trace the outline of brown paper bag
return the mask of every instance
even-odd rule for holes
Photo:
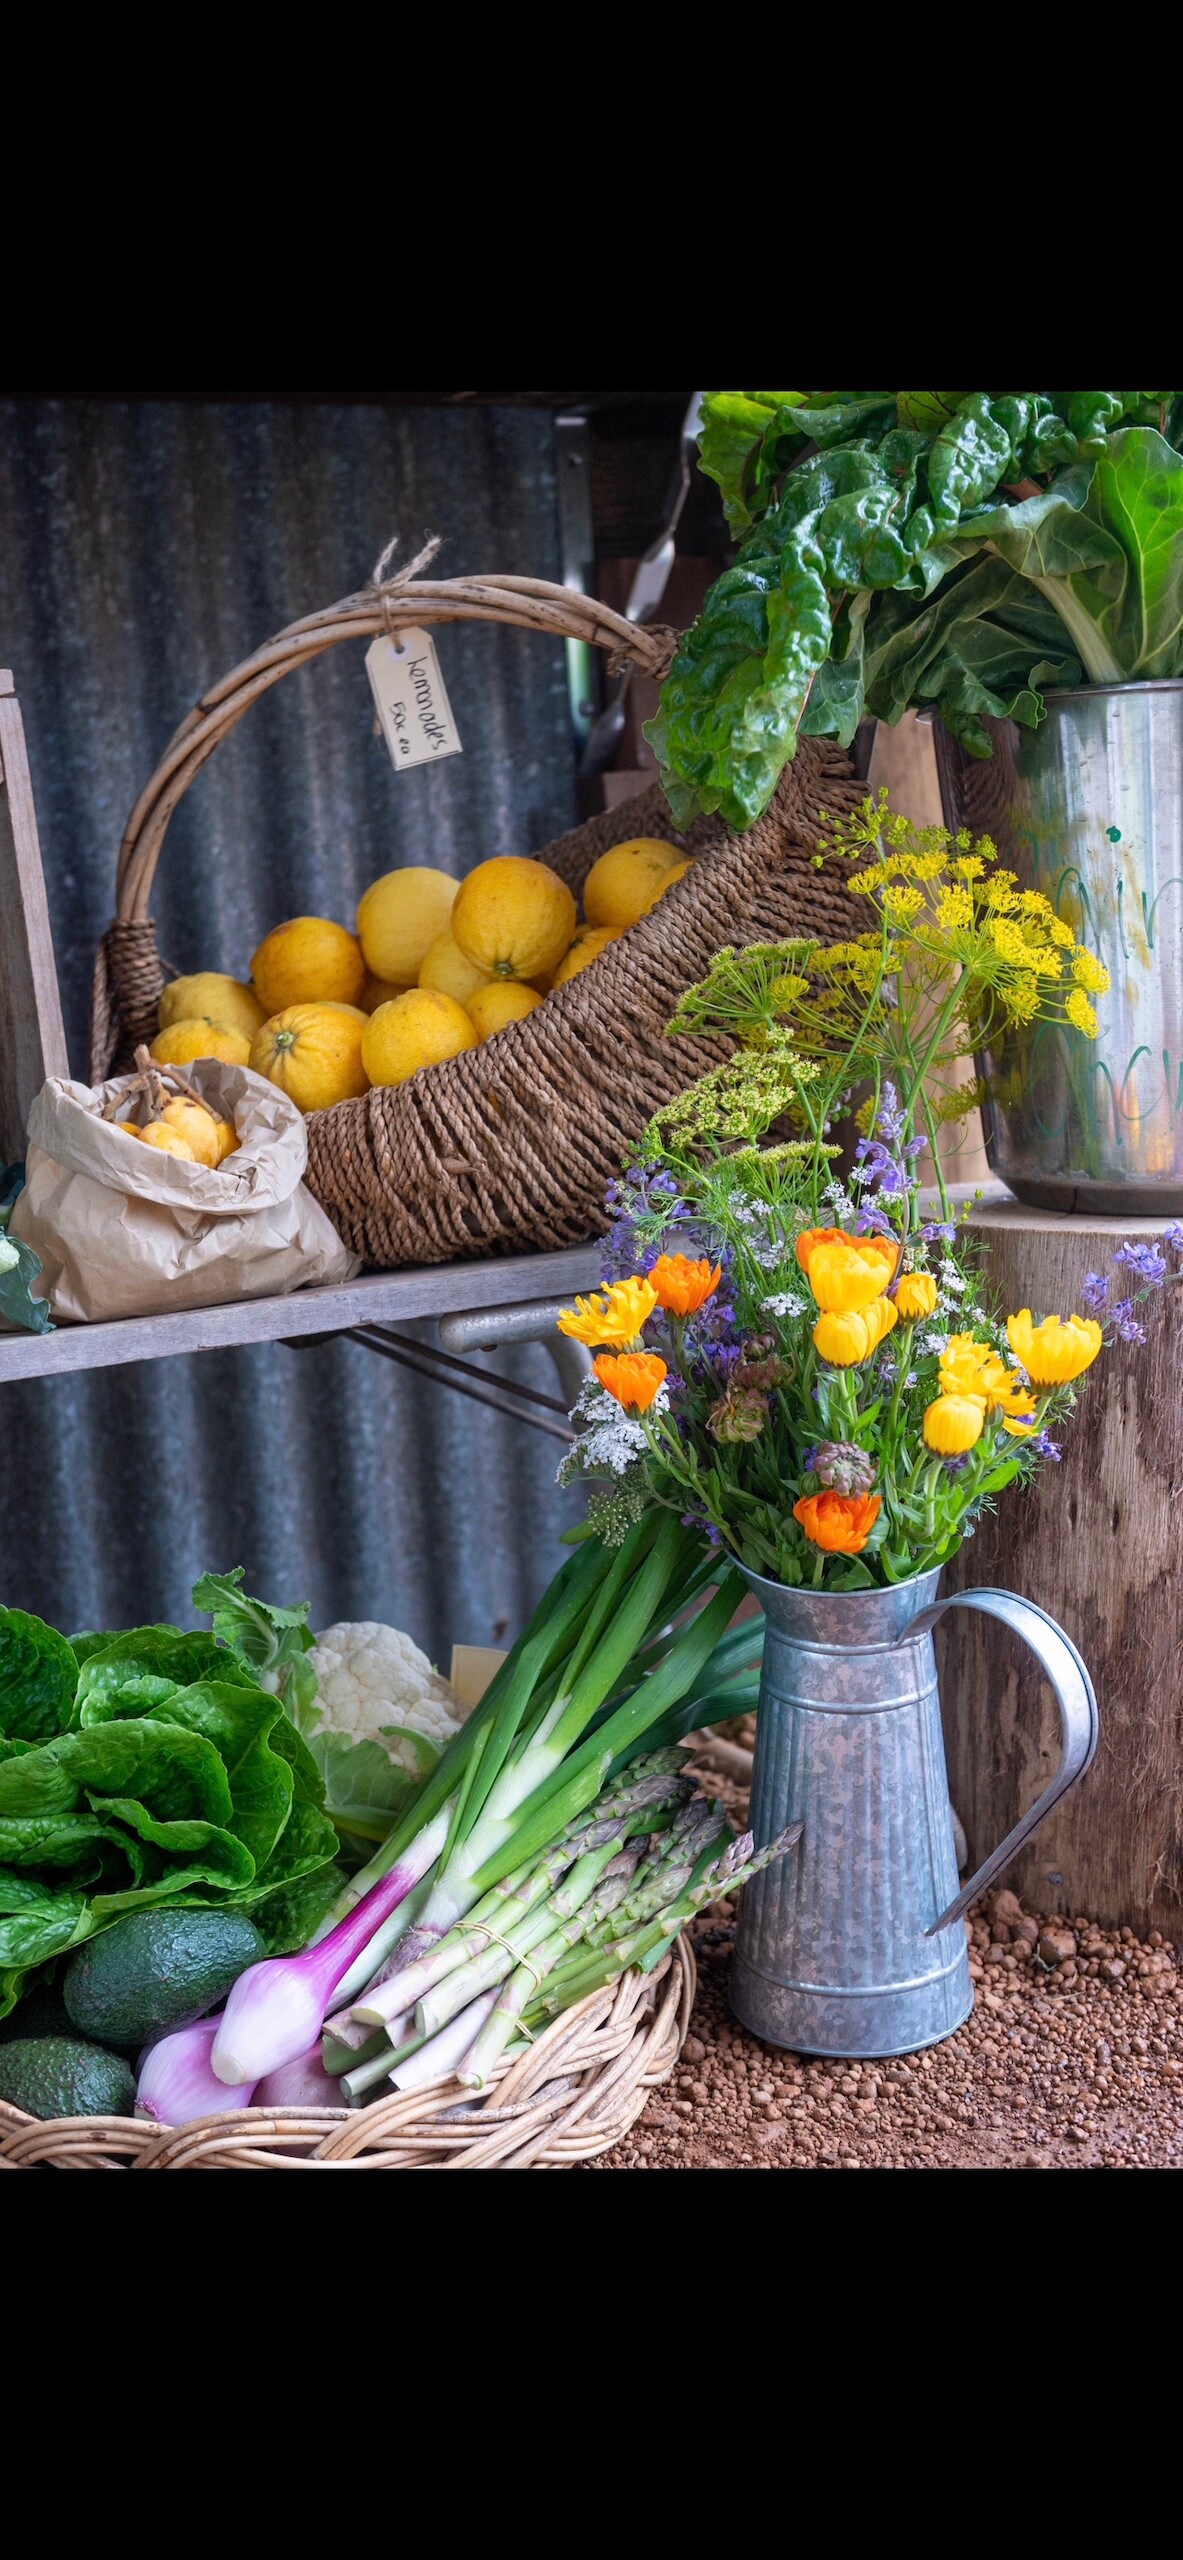
[[[308,1148],[302,1115],[287,1095],[247,1068],[206,1060],[185,1068],[186,1079],[238,1130],[240,1149],[213,1171],[144,1146],[97,1114],[103,1104],[126,1087],[126,1077],[92,1088],[64,1079],[48,1079],[33,1103],[28,1124],[27,1179],[10,1218],[11,1231],[38,1252],[44,1268],[40,1288],[57,1320],[98,1321],[197,1307],[351,1278],[360,1266],[302,1181]]]

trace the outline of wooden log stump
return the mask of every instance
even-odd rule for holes
[[[1102,1735],[1095,1763],[1002,1879],[1037,1910],[1087,1914],[1111,1924],[1183,1938],[1183,1286],[1168,1285],[1142,1307],[1147,1343],[1105,1350],[1081,1384],[1079,1406],[1062,1431],[1063,1462],[1045,1465],[1029,1490],[1007,1492],[948,1569],[943,1590],[999,1585],[1028,1596],[1060,1622],[1090,1667],[1098,1698]],[[954,1613],[938,1633],[951,1795],[967,1831],[971,1864],[977,1866],[1039,1792],[1060,1758],[1055,1703],[1026,1650],[993,1622],[967,1611]],[[1042,1212],[1010,1202],[977,1208],[969,1225],[985,1246],[988,1281],[1007,1313],[1029,1305],[1035,1317],[1079,1311],[1085,1273],[1109,1268],[1112,1252],[1125,1238],[1156,1239],[1167,1220],[1114,1220]]]

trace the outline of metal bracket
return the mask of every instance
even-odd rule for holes
[[[577,1435],[566,1417],[591,1366],[590,1352],[555,1332],[562,1300],[540,1300],[506,1307],[457,1313],[439,1318],[440,1348],[379,1324],[360,1325],[338,1333],[309,1335],[289,1340],[287,1347],[302,1349],[335,1340],[351,1340],[384,1357],[571,1444]],[[497,1376],[456,1355],[458,1351],[533,1340],[543,1341],[555,1360],[563,1401]]]

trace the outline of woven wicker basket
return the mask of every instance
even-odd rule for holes
[[[310,1116],[308,1182],[347,1244],[375,1267],[569,1246],[603,1230],[603,1194],[654,1111],[724,1054],[727,1043],[664,1036],[674,1006],[724,943],[809,931],[829,940],[861,929],[862,920],[834,872],[811,866],[820,812],[852,808],[863,794],[846,756],[829,741],[804,739],[765,816],[740,837],[714,817],[678,833],[658,787],[557,839],[542,856],[579,895],[591,865],[608,846],[639,834],[663,835],[697,856],[691,871],[668,891],[658,907],[532,1014],[481,1046],[407,1081]],[[95,975],[90,1071],[93,1082],[130,1063],[136,1041],[153,1037],[164,974],[148,909],[159,854],[173,810],[204,763],[261,692],[339,643],[410,625],[475,619],[585,640],[657,678],[667,670],[676,636],[631,624],[599,603],[562,588],[516,576],[417,581],[411,570],[290,626],[216,685],[186,717],[132,813],[118,858],[116,918],[101,943]]]
[[[602,2152],[620,2140],[640,2115],[650,2089],[670,2076],[687,2032],[697,1982],[693,1953],[684,1936],[649,1977],[633,1970],[561,2017],[476,2101],[453,2079],[358,2110],[248,2108],[210,2116],[173,2131],[135,2119],[103,2117],[41,2121],[0,2102],[0,2168],[239,2169],[564,2168]]]

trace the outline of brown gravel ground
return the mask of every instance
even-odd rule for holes
[[[943,2045],[894,2061],[858,2064],[805,2059],[759,2042],[729,2017],[726,1985],[736,1926],[729,1904],[712,1905],[693,1926],[700,1990],[681,2062],[622,2143],[587,2166],[594,2169],[807,2168],[1142,2168],[1183,2166],[1183,1948],[1099,1927],[1083,1915],[1027,1915],[1013,1894],[1002,1888],[974,1907],[967,1921],[976,2006],[967,2024]],[[703,1758],[699,1774],[739,1822],[747,1813],[737,1753],[727,1774]]]

